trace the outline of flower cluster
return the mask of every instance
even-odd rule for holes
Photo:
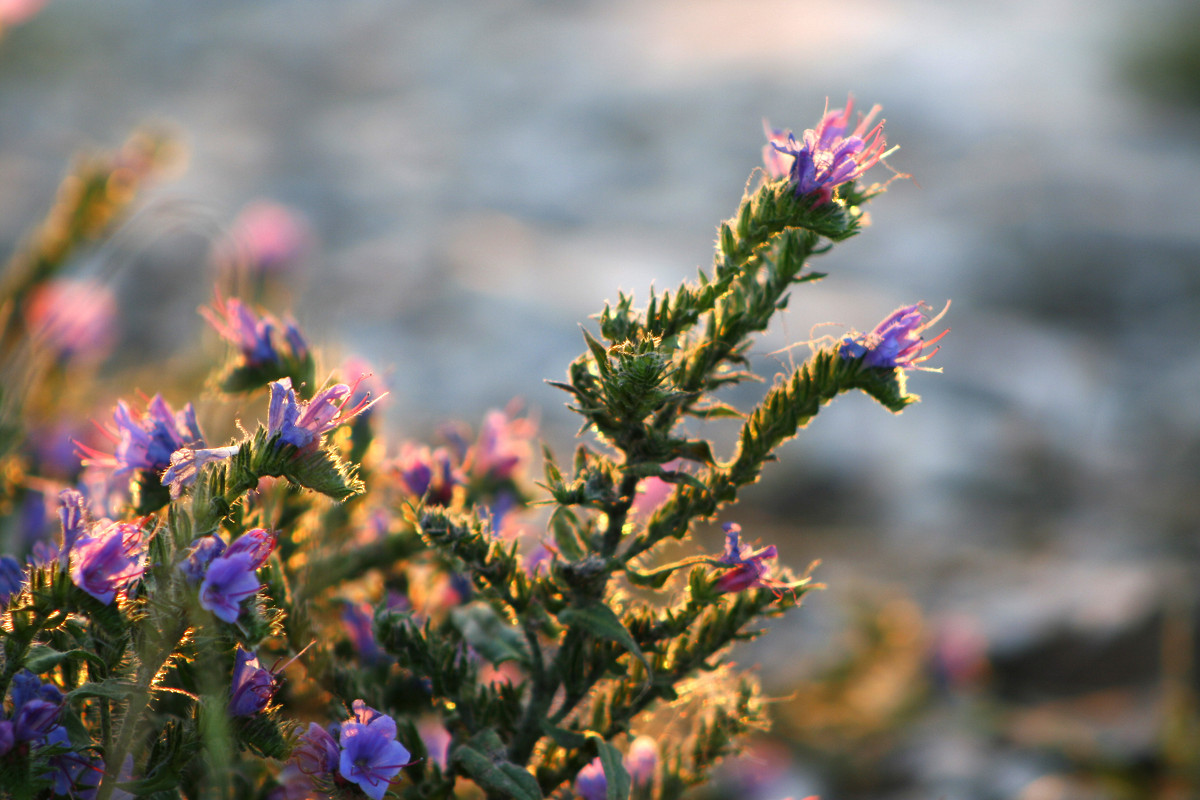
[[[328,730],[312,722],[300,739],[300,743],[280,778],[286,797],[290,800],[300,800],[314,797],[327,798],[334,796],[335,787],[353,784],[373,800],[381,800],[391,782],[410,761],[410,751],[396,740],[397,726],[392,718],[368,706],[360,699],[353,702],[353,716]]]
[[[265,564],[277,542],[277,533],[261,528],[257,528],[246,532],[228,546],[216,535],[205,536],[193,542],[186,556],[179,564],[179,570],[193,583],[199,582],[199,605],[226,623],[234,623],[241,612],[241,601],[257,593],[260,587],[256,572]]]
[[[875,110],[852,129],[850,104],[799,137],[770,131],[766,182],[720,227],[714,271],[635,308],[631,296],[606,309],[561,383],[584,424],[572,457],[562,461],[535,443],[536,424],[513,408],[488,412],[477,430],[446,426],[439,447],[386,441],[368,368],[349,360],[325,382],[313,378],[320,357],[292,321],[220,292],[201,313],[233,350],[192,398],[205,414],[239,430],[224,446],[208,445],[191,401],[177,411],[158,393],[140,410],[120,400],[106,428],[111,453],[79,445],[85,463],[48,470],[34,437],[8,436],[7,419],[33,414],[6,394],[0,445],[0,495],[22,511],[17,557],[1,556],[0,795],[122,798],[122,792],[193,797],[230,794],[289,800],[464,796],[609,798],[682,800],[766,718],[757,683],[739,677],[728,653],[802,599],[808,580],[791,581],[775,546],[744,545],[740,526],[726,523],[724,552],[710,556],[691,539],[697,522],[723,516],[787,441],[839,394],[862,391],[895,412],[912,402],[902,373],[932,356],[931,320],[916,305],[900,309],[871,332],[822,346],[747,410],[718,399],[721,388],[749,378],[747,354],[796,286],[816,277],[805,263],[858,230],[873,191],[837,190],[885,156],[881,126],[870,127]],[[271,214],[247,221],[258,268],[220,277],[259,303],[284,288],[270,268],[296,256],[296,231]],[[0,308],[61,351],[53,376],[98,380],[78,367],[85,333],[64,328],[0,284]],[[696,433],[695,419],[740,424],[732,458]],[[283,653],[303,662],[286,690],[260,657]],[[50,268],[19,288],[19,297],[54,296]],[[632,730],[675,730],[678,717],[695,722],[684,735],[626,740]],[[38,408],[42,430],[64,430],[70,418]],[[83,323],[80,310],[60,296],[51,310]],[[188,385],[201,386],[199,365],[180,361]],[[4,342],[0,334],[0,377],[15,376]],[[265,404],[265,419],[247,430],[239,422]],[[735,682],[696,680],[709,669],[740,679]],[[49,539],[55,493],[60,538]],[[653,602],[630,601],[639,592],[656,593]],[[541,481],[529,474],[540,452]]]

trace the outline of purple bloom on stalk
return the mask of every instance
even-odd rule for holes
[[[231,697],[228,707],[230,714],[234,716],[252,716],[263,710],[270,701],[276,687],[275,678],[271,671],[261,666],[256,655],[244,650],[239,644],[236,651],[236,662],[232,673],[231,688]]]
[[[157,475],[170,466],[172,454],[182,448],[204,447],[204,440],[196,419],[194,408],[190,402],[177,415],[160,395],[155,395],[151,400],[146,413],[136,418],[125,401],[119,401],[114,414],[115,430],[101,428],[116,444],[115,452],[111,456],[79,444],[80,448],[87,457],[83,463],[113,468],[116,476],[125,476],[136,470],[146,470]]]
[[[238,351],[243,362],[250,366],[278,363],[282,359],[274,344],[273,335],[279,323],[275,318],[268,314],[259,315],[248,306],[236,298],[224,299],[218,293],[211,308],[201,306],[200,313],[210,323],[220,336],[232,344]],[[297,329],[294,335],[297,342],[303,345],[302,351],[295,354],[302,359],[307,352],[307,347]],[[294,345],[289,337],[289,344],[295,353]],[[289,325],[289,330],[294,329],[294,325]]]
[[[349,639],[363,662],[367,664],[376,664],[386,659],[386,655],[380,647],[375,637],[373,629],[374,616],[371,606],[367,603],[353,603],[348,601],[343,604],[342,619]]]
[[[144,559],[143,532],[139,524],[102,520],[95,525],[90,533],[78,538],[70,552],[70,576],[77,586],[102,603],[111,604],[118,593],[142,576],[145,569]]]
[[[278,537],[276,532],[261,528],[255,528],[244,533],[232,542],[222,556],[229,557],[239,553],[245,553],[251,556],[255,569],[262,567],[266,562],[277,543]]]
[[[291,758],[280,773],[279,779],[285,800],[312,800],[316,798],[330,798],[334,787],[332,777],[338,766],[339,752],[337,742],[329,731],[315,723],[310,723],[306,732],[299,737],[299,743],[293,751]]]
[[[11,733],[15,741],[44,742],[56,724],[58,715],[63,703],[64,696],[60,690],[52,684],[43,683],[35,674],[24,668],[13,677],[11,693],[13,705],[11,717]]]
[[[654,738],[647,736],[639,736],[630,746],[629,750],[624,759],[624,764],[634,786],[653,783],[659,760],[658,745]]]
[[[765,561],[777,557],[777,548],[773,545],[757,550],[745,545],[741,545],[739,541],[741,529],[737,523],[726,523],[723,527],[726,533],[726,541],[723,555],[718,559],[718,563],[732,568],[722,574],[718,579],[715,587],[718,593],[736,592],[755,587],[775,588],[780,584],[769,577],[770,569]]]
[[[606,800],[607,794],[607,780],[599,758],[595,758],[587,765],[580,770],[576,777],[574,784],[575,792],[584,800]]]
[[[48,347],[62,361],[78,358],[85,360],[98,360],[110,352],[116,337],[117,301],[112,291],[101,284],[91,281],[62,279],[43,284],[34,290],[26,304],[25,311],[31,336],[34,341]]]
[[[407,442],[402,445],[400,455],[391,463],[391,471],[399,481],[405,493],[414,497],[423,498],[431,505],[447,505],[452,501],[454,487],[462,483],[463,477],[460,471],[454,466],[450,452],[444,448],[433,450],[426,446],[418,446]]]
[[[525,418],[514,418],[504,411],[490,411],[485,418],[478,439],[465,460],[469,471],[474,474],[500,480],[510,479],[520,466],[528,462],[532,455],[531,441],[536,433],[536,425],[532,420]]]
[[[22,565],[13,557],[5,555],[0,557],[0,605],[5,605],[13,595],[20,592],[24,584],[25,577]]]
[[[358,786],[374,800],[380,800],[386,792],[390,782],[409,761],[410,755],[408,750],[396,740],[396,725],[393,719],[369,707],[361,699],[353,702],[354,717],[341,725],[340,742],[339,775]]]
[[[348,403],[355,391],[355,387],[344,384],[335,384],[319,392],[309,401],[298,401],[288,377],[270,383],[270,402],[268,414],[268,435],[304,451],[312,451],[318,448],[322,436],[345,423],[371,406],[375,401],[364,399],[347,409]]]
[[[182,448],[171,454],[169,467],[162,476],[161,484],[170,487],[171,498],[176,499],[182,494],[183,489],[194,484],[202,467],[209,462],[222,460],[232,457],[240,450],[239,444],[224,447],[203,449]]]
[[[797,195],[815,195],[817,204],[828,202],[837,186],[858,178],[885,155],[886,143],[881,122],[868,130],[869,125],[881,107],[875,105],[850,134],[846,133],[853,107],[853,98],[849,98],[845,109],[829,110],[815,129],[805,130],[799,142],[791,132],[772,129],[764,123],[768,144],[764,149],[764,163],[768,176],[773,179],[786,177],[795,184]]]
[[[178,568],[186,577],[189,582],[194,584],[200,582],[204,577],[212,561],[223,554],[226,548],[224,541],[218,535],[206,535],[198,538],[192,542],[185,558],[179,563]]]
[[[950,306],[948,302],[946,308],[934,317],[927,319],[921,309],[923,304],[916,304],[899,308],[881,322],[871,333],[845,337],[838,353],[845,359],[863,358],[863,366],[885,368],[907,368],[928,369],[915,366],[932,357],[940,348],[936,347],[926,354],[921,351],[940,340],[948,332],[949,328],[928,341],[921,336],[925,330],[940,320]]]
[[[257,593],[260,587],[256,572],[257,566],[251,553],[242,552],[231,555],[224,555],[213,559],[209,565],[200,588],[199,599],[200,605],[225,622],[234,624],[240,613],[242,600]]]

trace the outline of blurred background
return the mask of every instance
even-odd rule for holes
[[[111,286],[122,310],[112,368],[145,369],[141,391],[153,395],[155,369],[203,334],[197,306],[211,299],[215,249],[253,208],[275,220],[289,292],[273,311],[292,312],[313,340],[364,358],[388,381],[391,435],[423,439],[448,418],[471,420],[519,396],[557,453],[568,453],[577,423],[545,379],[559,379],[582,345],[578,326],[621,291],[671,288],[710,263],[716,224],[733,213],[763,145],[762,120],[801,131],[852,93],[862,109],[882,103],[893,169],[910,174],[872,204],[873,226],[813,265],[831,277],[796,290],[788,315],[757,347],[758,369],[769,380],[808,352],[795,343],[870,327],[900,304],[953,300],[936,374],[913,373],[909,385],[926,400],[895,418],[863,398],[843,397],[821,414],[734,514],[750,537],[775,543],[793,568],[821,558],[817,578],[828,585],[738,658],[757,665],[776,706],[776,729],[726,772],[711,796],[777,800],[787,796],[1048,800],[1200,796],[1200,719],[1196,716],[1200,476],[1200,11],[1174,0],[1000,0],[986,4],[907,0],[721,0],[381,2],[55,0],[0,30],[0,249],[6,256],[45,213],[75,152],[116,146],[147,120],[178,132],[188,169],[156,185],[126,223],[73,271]]]

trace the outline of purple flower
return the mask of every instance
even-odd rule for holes
[[[624,759],[624,764],[634,786],[653,783],[659,758],[657,741],[650,736],[639,736],[631,745]]]
[[[33,341],[46,346],[62,361],[78,358],[82,360],[97,360],[107,355],[116,340],[116,321],[118,310],[115,296],[109,288],[92,281],[63,279],[41,284],[30,296],[24,309]]]
[[[178,498],[182,493],[183,489],[194,484],[202,467],[209,462],[223,460],[231,457],[239,451],[240,445],[206,449],[193,449],[185,447],[172,453],[168,469],[163,474],[161,484],[169,487],[172,499]]]
[[[331,797],[334,790],[333,775],[338,766],[339,752],[337,742],[331,733],[315,723],[310,723],[306,732],[299,737],[299,743],[293,751],[289,761],[279,775],[279,779],[285,800],[311,800]]]
[[[273,334],[279,323],[275,318],[268,314],[259,315],[237,298],[224,299],[218,294],[214,299],[212,307],[200,307],[200,313],[210,323],[220,336],[232,344],[239,352],[242,362],[251,366],[277,363],[282,359],[273,342]]]
[[[224,553],[226,546],[223,540],[217,535],[206,535],[198,538],[192,542],[185,558],[179,563],[178,568],[186,577],[189,582],[194,584],[201,581],[204,577],[211,562],[216,558]]]
[[[225,622],[234,624],[240,613],[240,602],[258,592],[260,585],[256,573],[257,566],[252,555],[246,551],[214,558],[209,565],[200,588],[199,597],[200,605]]]
[[[50,770],[42,776],[51,779],[53,783],[53,793],[58,796],[86,799],[93,797],[103,775],[103,762],[95,756],[70,750],[49,757]],[[65,727],[57,724],[48,734],[45,741],[45,745],[57,745],[69,748],[73,746]]]
[[[43,743],[56,725],[58,715],[63,703],[64,696],[60,690],[52,684],[43,683],[35,674],[24,668],[13,677],[11,692],[13,707],[11,717],[11,735],[16,742],[24,741],[38,743]]]
[[[373,629],[374,614],[369,603],[353,603],[346,601],[343,606],[342,618],[348,637],[363,662],[367,664],[374,664],[386,659],[386,655],[380,647],[375,637]]]
[[[232,675],[231,686],[231,697],[228,707],[230,714],[234,716],[252,716],[263,710],[270,701],[276,687],[275,679],[271,671],[261,666],[256,655],[250,653],[238,645],[235,656],[236,660]]]
[[[287,207],[271,201],[261,200],[244,207],[234,222],[228,239],[222,246],[219,254],[234,265],[243,266],[253,275],[282,272],[301,258],[311,245],[312,236],[306,223]]]
[[[936,347],[928,353],[921,353],[924,349],[935,343],[948,333],[949,328],[928,341],[921,336],[925,330],[940,320],[950,306],[948,302],[946,308],[934,317],[926,319],[920,303],[899,308],[886,318],[869,334],[845,337],[838,352],[845,359],[862,358],[864,366],[884,368],[923,368],[915,366],[932,357],[940,348]]]
[[[261,568],[266,562],[277,543],[278,537],[276,532],[261,528],[255,528],[244,533],[231,543],[223,556],[228,557],[240,553],[250,554],[255,569]]]
[[[203,448],[204,440],[197,422],[194,407],[190,403],[177,415],[160,395],[154,395],[146,413],[136,418],[125,401],[119,401],[114,414],[115,430],[102,429],[116,444],[115,452],[111,456],[79,444],[80,448],[87,457],[84,463],[110,467],[119,478],[137,470],[146,470],[157,475],[170,466],[172,454],[182,448]]]
[[[775,588],[779,584],[769,578],[770,569],[765,561],[777,557],[777,547],[771,545],[756,551],[739,543],[741,528],[735,523],[726,523],[723,527],[726,533],[726,541],[723,555],[718,559],[718,563],[732,568],[723,573],[718,579],[715,587],[718,593],[736,592],[755,587]]]
[[[292,388],[290,379],[286,377],[270,383],[270,402],[268,414],[268,435],[296,447],[302,452],[317,450],[323,435],[337,428],[371,406],[375,401],[364,399],[347,409],[348,403],[355,391],[355,387],[339,383],[322,390],[309,401],[298,401]]]
[[[60,552],[60,558],[65,566],[67,558],[78,540],[87,532],[85,517],[86,501],[81,493],[72,489],[65,489],[59,493],[59,517],[63,538],[63,542]]]
[[[575,792],[584,800],[606,800],[607,794],[607,780],[599,758],[595,758],[587,765],[580,770],[576,777],[574,784]]]
[[[145,568],[144,560],[143,531],[138,524],[100,520],[89,533],[77,539],[70,553],[70,575],[74,583],[101,603],[111,604],[117,594],[143,575]]]
[[[19,561],[8,555],[0,556],[0,605],[6,605],[11,597],[20,592],[24,584],[25,578],[24,569]]]
[[[432,505],[449,505],[452,499],[454,487],[462,483],[463,477],[458,469],[454,466],[450,452],[444,448],[433,450],[425,446],[418,446],[407,442],[402,445],[400,453],[390,466],[391,473],[397,478],[406,494],[414,497],[423,498]]]
[[[520,466],[528,462],[532,454],[531,441],[536,433],[536,425],[532,420],[525,418],[513,418],[506,412],[494,410],[488,413],[481,428],[478,439],[465,459],[466,468],[474,475],[501,480],[510,479]]]
[[[849,98],[845,108],[827,112],[815,129],[805,130],[799,143],[791,132],[772,129],[764,123],[768,144],[764,149],[765,170],[771,179],[786,177],[795,184],[797,195],[814,195],[818,204],[829,202],[837,186],[857,178],[886,155],[882,121],[868,132],[868,126],[881,108],[876,104],[850,134],[846,134],[853,106],[853,98]]]
[[[0,719],[0,758],[8,753],[16,742],[13,723],[10,720]]]
[[[406,748],[395,740],[396,726],[392,718],[369,707],[360,699],[353,702],[354,717],[341,724],[339,743],[341,748],[338,771],[343,778],[357,785],[374,800],[381,800],[390,782],[409,761],[410,755]]]

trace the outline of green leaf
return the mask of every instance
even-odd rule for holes
[[[138,687],[132,684],[114,679],[109,679],[101,682],[89,682],[67,693],[66,697],[69,702],[80,698],[93,697],[101,697],[109,699],[122,701],[126,700],[138,692]]]
[[[503,755],[503,747],[496,732],[491,729],[485,729],[465,743],[454,749],[451,755],[451,762],[477,783],[491,796],[496,794],[516,800],[542,800],[542,794],[536,778],[525,769],[507,760]]]
[[[482,602],[476,602],[453,610],[450,616],[451,622],[469,644],[486,659],[494,665],[512,660],[528,665],[529,655],[525,639],[519,629],[507,624],[491,606]]]
[[[624,766],[622,756],[619,750],[609,742],[605,741],[598,733],[590,732],[587,737],[596,743],[599,756],[606,780],[606,792],[607,800],[628,800],[631,789],[631,779]]]
[[[573,606],[565,609],[557,616],[564,625],[574,625],[599,638],[610,640],[622,645],[645,665],[648,674],[652,674],[651,665],[639,646],[630,633],[611,608],[601,603],[595,603],[584,607]]]
[[[586,746],[590,732],[581,732],[569,730],[552,725],[544,719],[541,724],[543,732],[553,740],[556,744],[565,749],[580,749]]]
[[[41,644],[36,644],[31,647],[24,661],[24,667],[36,674],[44,674],[67,660],[86,661],[103,669],[105,663],[99,656],[82,649],[78,649],[62,652]]]

